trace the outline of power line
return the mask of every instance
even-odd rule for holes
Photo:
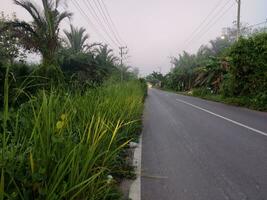
[[[103,19],[104,23],[106,23],[108,28],[111,32],[113,35],[115,39],[118,43],[120,46],[121,44],[120,39],[118,38],[109,21],[106,13],[102,6],[101,2],[98,0],[96,0],[96,3],[95,0],[93,0],[93,1],[97,8]]]
[[[113,27],[116,34],[120,40],[121,41],[125,44],[125,42],[120,35],[116,26],[113,20],[112,19],[108,9],[104,1],[103,0],[99,0],[102,2],[104,9],[106,12],[110,22],[111,22],[111,24]]]
[[[99,26],[102,30],[112,42],[114,44],[116,45],[114,46],[120,46],[115,41],[109,33],[105,26],[102,22],[94,8],[90,2],[91,1],[83,0],[85,4],[89,11],[90,9],[91,13],[91,14],[94,18],[98,24]]]
[[[267,18],[266,20],[256,24],[250,25],[246,28],[249,28],[262,25],[263,24],[267,24]]]
[[[213,22],[214,18],[212,18],[208,21],[209,22],[205,24],[204,27],[202,27],[194,37],[188,42],[187,42],[185,46],[187,47],[198,37],[203,33],[203,29],[205,31],[208,26],[209,28],[209,25]],[[217,15],[221,13],[224,9],[232,0],[228,0],[225,4],[224,3],[222,7],[220,7],[220,8],[216,14],[217,14]]]
[[[93,22],[92,22],[88,16],[82,9],[78,3],[74,0],[70,2],[72,2],[72,3],[80,13],[82,15],[86,18],[85,20],[88,24],[89,26],[93,28],[98,35],[104,40],[104,42],[111,46],[113,48],[115,48],[111,45],[110,45],[109,41],[108,43],[107,40],[105,38],[97,28],[97,26],[96,28]]]
[[[226,10],[215,20],[213,24],[211,24],[210,28],[209,26],[207,30],[206,28],[206,31],[197,39],[200,39],[214,26],[226,13],[230,11],[230,10],[234,5],[236,3],[232,3],[234,4],[230,4],[232,5]]]
[[[107,27],[111,33],[111,35],[112,33],[114,37],[114,35],[110,28],[108,23],[106,22],[105,17],[103,14],[103,13],[101,9],[101,7],[99,7],[99,4],[96,4],[100,2],[97,0],[98,1],[93,0],[92,1],[94,4],[100,15],[102,19],[103,23],[107,25]],[[118,44],[119,47],[121,45],[119,41],[117,40],[116,36],[114,38],[115,40]]]
[[[209,18],[215,11],[220,5],[222,2],[223,1],[219,0],[213,8],[209,13],[199,25],[190,35],[185,41],[184,43],[187,43],[190,39],[190,38],[194,36],[194,34],[198,32],[201,28],[202,25],[205,24],[205,23]]]
[[[211,18],[207,24],[196,34],[198,35],[196,35],[186,44],[185,48],[189,46],[193,41],[195,41],[196,38],[199,38],[203,36],[203,34],[205,34],[213,25],[217,23],[219,19],[225,15],[230,9],[231,8],[232,8],[235,3],[231,4],[232,5],[225,10],[224,9],[230,2],[232,0],[228,0],[221,8],[217,14],[223,13],[216,18]]]

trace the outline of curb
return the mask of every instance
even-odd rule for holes
[[[132,200],[141,200],[141,167],[142,149],[142,134],[140,137],[139,143],[137,147],[134,152],[133,165],[136,169],[135,171],[136,173],[136,178],[132,184],[130,188],[129,194],[129,198]]]

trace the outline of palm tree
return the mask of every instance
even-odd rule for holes
[[[89,36],[88,34],[85,34],[86,29],[82,27],[80,28],[76,28],[72,25],[70,25],[70,31],[64,30],[64,32],[67,38],[67,42],[70,49],[76,53],[81,52],[85,52],[90,46],[86,44],[86,40],[90,37]]]
[[[117,60],[118,62],[118,58],[113,54],[113,50],[108,48],[108,45],[101,45],[100,47],[95,50],[97,60],[101,60],[101,61],[103,64],[114,65]]]
[[[98,67],[99,72],[103,75],[101,76],[107,76],[107,75],[119,70],[116,67],[116,63],[118,60],[118,58],[113,54],[113,50],[108,48],[108,45],[99,45],[99,47],[94,49],[93,54],[94,52],[95,58],[95,60]]]
[[[15,37],[19,38],[22,44],[25,49],[41,53],[43,60],[43,65],[46,66],[56,64],[56,60],[55,55],[60,45],[59,34],[59,25],[65,18],[69,18],[73,15],[67,11],[59,12],[58,7],[61,0],[42,0],[42,10],[30,0],[14,0],[14,3],[22,7],[30,14],[33,19],[32,23],[28,23],[24,21],[15,20],[7,23],[7,28],[11,28]]]

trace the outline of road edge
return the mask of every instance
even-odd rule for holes
[[[139,139],[139,143],[137,147],[135,148],[134,153],[133,161],[133,165],[135,168],[136,178],[132,184],[130,188],[129,195],[129,199],[134,200],[141,200],[141,168],[142,150],[142,134]]]

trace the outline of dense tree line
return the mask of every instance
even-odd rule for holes
[[[243,25],[241,31],[242,37],[236,41],[236,28],[228,28],[224,29],[224,35],[215,39],[210,41],[209,45],[202,45],[195,54],[184,52],[177,57],[172,58],[172,63],[174,66],[169,73],[164,76],[161,74],[155,72],[147,77],[147,82],[148,81],[155,85],[160,82],[162,87],[182,92],[190,91],[194,95],[199,96],[220,95],[221,98],[236,98],[236,104],[244,105],[259,109],[267,109],[267,34],[264,29],[259,29],[253,30],[247,26]]]

